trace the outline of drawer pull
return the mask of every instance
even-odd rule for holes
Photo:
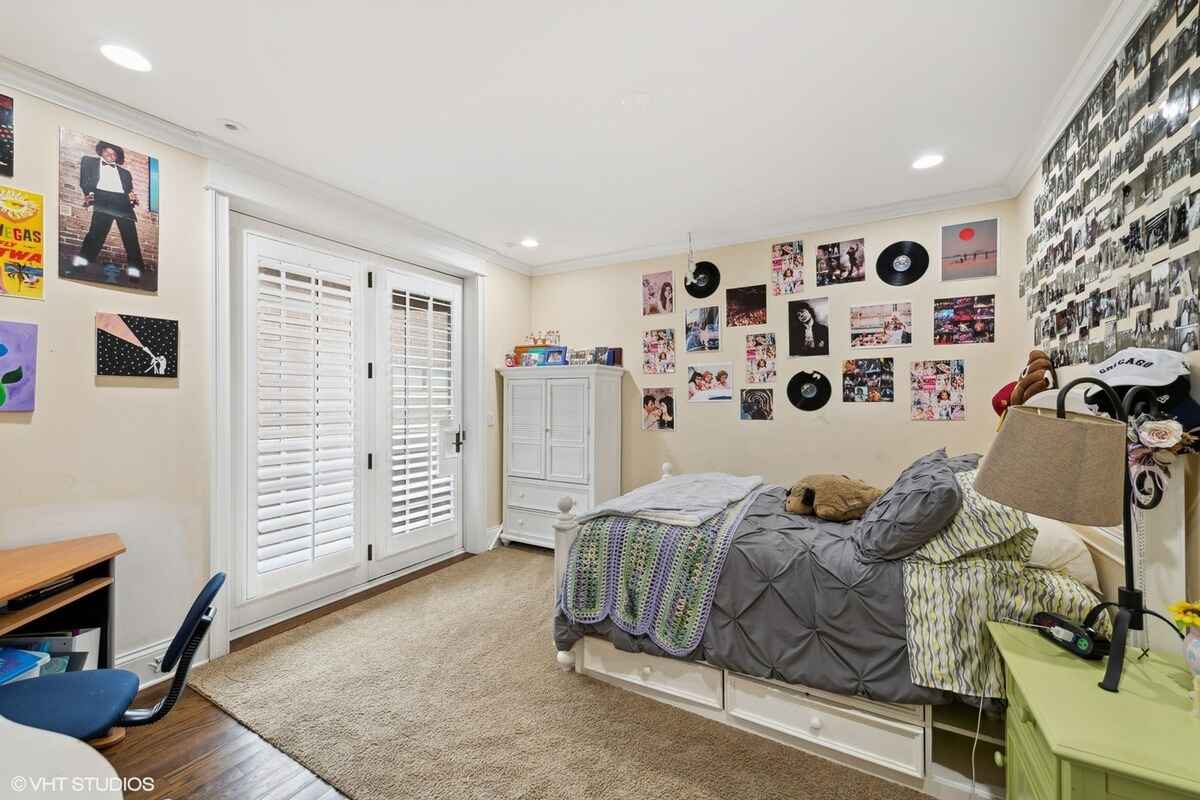
[[[1020,710],[1020,720],[1028,725],[1035,726],[1036,723],[1030,710],[1026,707],[1022,707]]]
[[[646,665],[641,668],[640,672],[643,679],[648,679],[651,675],[652,671],[652,667],[650,665]]]
[[[813,716],[810,720],[810,729],[815,732],[819,732],[822,727],[822,723],[819,717]]]
[[[999,750],[994,751],[993,760],[996,766],[1002,769],[1005,767],[1005,757],[1003,751]]]

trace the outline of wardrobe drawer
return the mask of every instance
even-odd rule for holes
[[[558,514],[558,502],[563,496],[568,496],[575,500],[573,513],[580,514],[590,509],[589,492],[587,488],[569,484],[550,483],[543,481],[534,481],[517,478],[509,478],[507,485],[507,502],[509,506],[520,508],[544,511],[554,514]]]
[[[553,524],[558,515],[508,506],[505,510],[502,538],[509,540],[514,540],[551,548],[555,547],[555,533]]]
[[[766,682],[727,672],[725,686],[725,704],[727,712],[735,718],[881,765],[914,777],[924,777],[924,727],[905,723],[822,700]]]
[[[597,673],[715,709],[721,709],[723,705],[722,671],[700,663],[626,652],[616,648],[607,641],[587,635],[582,641],[584,670]]]

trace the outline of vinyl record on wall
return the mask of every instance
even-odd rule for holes
[[[789,381],[787,388],[788,399],[796,408],[806,411],[815,411],[823,407],[828,401],[831,395],[831,387],[827,378],[819,372],[815,371],[808,372],[802,371],[793,376]]]
[[[928,267],[929,259],[926,249],[915,241],[899,241],[888,246],[882,251],[877,259],[877,273],[882,280],[891,285],[902,286],[912,284],[922,277]]]
[[[694,275],[690,280],[685,272],[684,282],[687,293],[694,298],[706,298],[712,295],[717,289],[720,283],[720,272],[716,265],[709,261],[699,261],[694,264]]]

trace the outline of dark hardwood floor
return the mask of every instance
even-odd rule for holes
[[[156,724],[128,729],[125,740],[104,752],[122,778],[153,778],[155,791],[130,793],[139,800],[329,800],[344,796],[196,692],[187,690],[171,713]],[[165,684],[144,691],[138,698],[138,705],[147,705],[156,701],[166,689]]]
[[[187,689],[173,710],[160,721],[149,726],[130,728],[124,741],[103,752],[123,778],[153,778],[154,791],[129,793],[138,800],[332,800],[345,797],[326,783],[193,690]],[[464,554],[386,582],[348,598],[298,616],[231,642],[232,652],[349,605],[456,563],[470,555]],[[140,692],[135,707],[151,706],[168,690],[167,682]]]

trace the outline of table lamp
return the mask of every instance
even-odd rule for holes
[[[1123,526],[1125,585],[1119,589],[1117,603],[1100,603],[1089,612],[1084,624],[1090,627],[1106,608],[1116,608],[1111,648],[1101,688],[1117,693],[1123,669],[1128,630],[1142,630],[1145,614],[1171,622],[1161,615],[1144,607],[1143,594],[1135,586],[1132,508],[1134,497],[1128,461],[1127,432],[1130,413],[1144,401],[1150,412],[1158,407],[1153,393],[1145,386],[1129,388],[1123,403],[1111,386],[1096,378],[1081,377],[1060,388],[1054,410],[1024,405],[1008,407],[997,436],[978,469],[974,488],[982,495],[1006,506],[1069,523],[1092,526]],[[1065,400],[1071,389],[1083,383],[1095,384],[1107,395],[1119,419],[1065,411]],[[1148,503],[1139,503],[1139,508],[1152,508],[1162,496],[1159,492]]]

